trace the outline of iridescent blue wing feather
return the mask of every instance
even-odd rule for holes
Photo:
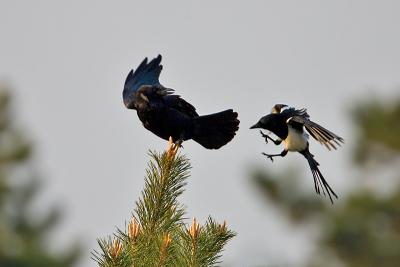
[[[162,65],[160,65],[162,57],[159,55],[153,59],[149,63],[147,58],[144,59],[135,71],[132,70],[129,72],[125,82],[123,93],[123,97],[124,103],[128,108],[132,108],[134,99],[134,95],[138,90],[141,86],[145,85],[156,86],[161,86],[159,80],[159,76],[162,69]]]

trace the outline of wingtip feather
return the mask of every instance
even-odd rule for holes
[[[130,80],[132,79],[134,71],[133,73],[133,69],[131,69],[128,74],[125,81],[125,84]]]

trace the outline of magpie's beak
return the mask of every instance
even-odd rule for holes
[[[260,124],[258,121],[256,124],[250,127],[250,129],[262,128],[260,126]]]

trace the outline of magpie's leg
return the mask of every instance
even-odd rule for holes
[[[260,129],[260,132],[263,138],[265,138],[265,142],[268,143],[268,139],[272,141],[275,145],[278,145],[283,141],[279,139],[273,140],[275,139],[271,138],[268,134],[264,134]]]
[[[280,157],[278,156],[282,157],[287,156],[285,155],[289,152],[287,150],[283,150],[280,154],[267,154],[263,152],[262,154],[269,158],[273,163],[273,158],[276,157]]]

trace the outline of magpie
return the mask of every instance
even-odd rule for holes
[[[316,123],[310,120],[310,117],[306,109],[296,109],[283,104],[277,104],[271,109],[271,113],[263,117],[254,125],[249,128],[252,129],[257,129],[255,128],[265,129],[275,134],[278,138],[274,139],[260,130],[260,132],[266,143],[270,140],[276,145],[280,145],[283,140],[284,144],[284,150],[278,154],[271,154],[261,153],[273,161],[273,157],[282,157],[286,156],[288,152],[298,152],[304,156],[308,162],[314,179],[314,183],[317,194],[320,194],[321,187],[324,195],[326,191],[331,201],[333,204],[332,195],[337,198],[339,198],[327,182],[318,168],[319,164],[314,158],[314,155],[309,152],[309,135],[304,131],[304,127],[310,135],[330,150],[335,149],[343,143],[344,143],[344,139],[335,134]]]
[[[127,76],[122,94],[124,103],[126,108],[136,110],[139,118],[145,128],[161,138],[167,140],[171,137],[176,144],[181,145],[183,141],[192,139],[207,149],[217,149],[223,146],[233,139],[239,127],[238,113],[230,109],[220,112],[203,116],[199,116],[194,106],[186,101],[178,95],[174,94],[174,90],[163,86],[159,81],[159,77],[163,67],[160,63],[162,59],[161,54],[149,62],[147,58],[144,59],[134,72],[132,69]]]

